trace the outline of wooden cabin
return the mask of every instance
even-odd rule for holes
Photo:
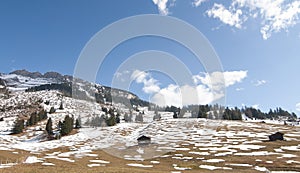
[[[269,140],[272,141],[280,140],[284,140],[283,136],[284,134],[280,132],[276,132],[276,133],[269,136]]]
[[[144,136],[139,137],[137,140],[139,145],[146,145],[151,143],[151,138],[143,135]]]

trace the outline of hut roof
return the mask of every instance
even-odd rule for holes
[[[140,141],[147,140],[151,140],[151,138],[144,135],[141,136],[136,140]]]

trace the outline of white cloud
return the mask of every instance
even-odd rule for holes
[[[201,5],[203,3],[207,1],[208,0],[194,0],[193,4],[192,2],[193,6],[197,7]]]
[[[164,15],[168,15],[169,13],[168,6],[167,8],[168,0],[152,0],[155,5],[157,5],[157,6],[159,10],[160,14]],[[176,1],[173,1],[173,5],[175,2]]]
[[[227,25],[241,29],[246,21],[250,18],[256,19],[259,23],[261,25],[260,30],[263,39],[265,40],[271,37],[272,34],[283,31],[288,31],[289,28],[299,23],[300,5],[300,0],[231,0],[229,2],[229,6],[224,3],[216,3],[205,12],[210,17],[218,19],[223,23]],[[169,15],[169,8],[175,5],[176,0],[152,0],[155,5],[157,5],[160,14],[165,15]],[[199,7],[203,3],[209,0],[192,0],[193,7]]]
[[[300,103],[297,103],[296,106],[296,110],[300,112]]]
[[[213,7],[206,12],[207,13],[209,17],[217,18],[224,23],[228,25],[233,26],[237,28],[241,28],[242,24],[243,23],[245,19],[242,18],[242,10],[239,9],[237,10],[226,9],[222,4],[219,4],[215,3]]]
[[[171,105],[181,107],[184,105],[197,104],[208,104],[221,98],[224,97],[224,93],[213,93],[209,88],[204,85],[191,86],[187,85],[181,86],[171,84],[167,87],[162,89],[151,98],[151,102],[155,103],[159,105],[164,106]]]
[[[298,15],[300,12],[300,1],[295,1],[287,3],[286,1],[282,0],[263,0],[265,1],[257,0],[235,0],[237,4],[241,7],[246,7],[252,10],[253,11],[257,11],[260,15],[260,17],[264,20],[262,21],[263,25],[261,31],[263,38],[264,39],[268,39],[274,31],[275,32],[279,32],[282,30],[288,30],[288,28],[296,24],[299,18]]]
[[[131,79],[136,81],[138,83],[143,83],[143,90],[145,93],[150,94],[158,92],[160,89],[158,81],[156,79],[152,78],[150,74],[146,72],[138,70],[136,70],[132,73],[131,78]]]
[[[212,8],[207,11],[208,16],[211,17],[220,19],[220,21],[224,23],[237,28],[241,28],[241,25],[250,17],[255,18],[253,19],[260,18],[261,20],[261,27],[260,31],[264,40],[268,39],[273,33],[281,32],[282,30],[287,31],[289,27],[293,26],[299,22],[300,6],[300,1],[296,0],[285,1],[283,0],[232,0],[232,2],[228,8],[221,4],[215,4]]]
[[[241,82],[243,79],[247,77],[247,71],[228,71],[224,72],[214,72],[210,74],[206,73],[203,73],[198,75],[194,75],[193,78],[194,82],[197,83],[201,82],[202,83],[210,87],[210,88],[214,87],[214,88],[218,87],[218,88],[225,83],[225,87],[228,87],[237,83]]]
[[[147,94],[152,94],[151,98],[151,102],[155,103],[162,106],[170,105],[179,106],[194,104],[209,104],[222,98],[226,95],[222,90],[241,81],[247,77],[247,71],[238,71],[214,72],[210,74],[206,73],[200,73],[202,74],[192,76],[192,77],[196,85],[184,85],[182,86],[171,84],[164,88],[160,88],[159,82],[150,75],[150,73],[138,70],[135,70],[131,75],[130,79],[135,81],[135,82],[143,84],[143,91]]]
[[[258,80],[253,84],[256,86],[260,86],[266,84],[268,82],[265,80]]]
[[[195,85],[193,86],[188,85],[180,86],[171,84],[165,88],[160,89],[159,91],[152,96],[151,101],[156,104],[164,106],[169,105],[179,106],[193,104],[209,104],[222,98],[226,95],[223,91],[224,87],[228,87],[242,81],[247,75],[247,71],[233,71],[231,72],[215,72],[210,74],[206,73],[202,73],[198,75],[194,75],[193,78]]]

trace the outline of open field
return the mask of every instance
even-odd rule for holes
[[[18,162],[18,164],[8,168],[1,168],[0,172],[26,172],[30,173],[37,172],[45,173],[50,172],[161,172],[256,172],[279,171],[296,171],[300,172],[300,128],[298,127],[261,123],[234,121],[218,121],[199,119],[185,119],[173,120],[169,119],[145,124],[137,124],[133,123],[127,126],[121,125],[111,128],[110,127],[95,129],[90,128],[82,129],[77,134],[66,137],[59,142],[66,143],[54,148],[47,149],[47,145],[39,152],[35,147],[27,147],[23,150],[10,148],[4,151],[3,145],[0,154],[2,161],[2,167],[5,166],[5,161]],[[151,136],[152,140],[150,145],[142,146],[138,146],[134,140],[136,135],[136,130],[142,130],[144,134]],[[285,133],[285,141],[268,142],[268,135],[278,131]],[[81,135],[86,137],[81,140],[69,141],[72,145],[67,146],[67,139],[76,139],[75,135]],[[111,131],[112,131],[115,137],[102,135]],[[108,142],[114,141],[103,146],[101,140]],[[87,142],[82,140],[88,138]],[[94,130],[94,134],[90,133]]]

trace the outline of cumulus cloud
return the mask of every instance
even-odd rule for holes
[[[213,7],[207,11],[207,15],[210,17],[216,18],[220,20],[222,22],[228,25],[233,26],[237,28],[241,28],[242,24],[244,21],[242,14],[243,14],[241,9],[236,10],[226,9],[224,5],[215,3]]]
[[[169,106],[171,105],[181,107],[184,105],[199,104],[208,104],[213,102],[223,97],[224,97],[224,93],[216,93],[212,92],[209,88],[204,85],[191,86],[189,85],[180,86],[171,84],[167,87],[162,89],[151,98],[151,102],[155,103],[162,106]]]
[[[169,0],[152,0],[155,5],[157,5],[157,6],[159,10],[160,14],[164,15],[168,15],[169,14],[168,5],[167,7],[168,1]]]
[[[253,84],[256,86],[260,86],[266,84],[268,82],[265,80],[258,80]]]
[[[265,40],[271,37],[272,33],[275,33],[283,31],[288,31],[289,28],[299,23],[300,5],[300,0],[291,0],[287,1],[283,0],[231,0],[228,5],[227,0],[225,4],[220,2],[216,3],[205,12],[210,17],[218,19],[223,23],[230,26],[237,28],[244,28],[243,25],[249,18],[257,19],[260,25],[261,25],[260,30],[263,39]],[[177,0],[152,0],[155,5],[157,5],[160,14],[165,15],[169,15],[169,7],[174,6],[176,1]],[[197,7],[209,0],[192,0],[192,6]]]
[[[179,106],[194,104],[209,104],[222,98],[225,96],[223,89],[230,86],[242,81],[247,75],[247,71],[215,72],[210,74],[206,73],[202,73],[198,75],[195,75],[192,77],[196,85],[185,85],[181,86],[173,84],[171,84],[164,88],[160,88],[157,80],[152,77],[149,73],[138,70],[136,70],[131,74],[131,79],[143,84],[143,91],[148,94],[153,94],[151,98],[151,102],[155,103],[162,106],[170,105]]]
[[[148,94],[151,94],[159,91],[160,89],[158,81],[152,77],[149,73],[143,71],[137,70],[133,71],[133,72],[131,76],[131,79],[136,81],[138,83],[143,83],[143,91]]]
[[[286,30],[290,27],[294,25],[298,22],[299,18],[298,16],[300,12],[300,1],[291,1],[287,2],[283,0],[266,0],[262,1],[258,0],[235,0],[235,3],[239,5],[241,7],[245,7],[260,14],[260,16],[263,20],[262,23],[263,25],[261,29],[261,32],[264,39],[268,39],[274,31],[275,32],[279,32],[282,30]]]
[[[273,33],[279,32],[283,30],[287,31],[289,27],[293,26],[299,22],[300,5],[300,1],[294,0],[290,1],[278,0],[232,0],[231,5],[227,8],[221,4],[215,4],[211,9],[207,10],[208,17],[218,18],[222,22],[231,26],[235,26],[237,28],[241,28],[242,25],[249,17],[256,18],[260,17],[261,21],[261,27],[260,31],[264,40],[268,39]]]
[[[198,84],[199,82],[204,84],[210,87],[210,88],[223,87],[219,85],[221,85],[225,84],[225,87],[228,87],[235,84],[240,82],[245,78],[247,77],[247,71],[228,71],[224,72],[214,72],[210,74],[206,73],[201,73],[198,75],[194,75],[193,78],[194,82]]]

